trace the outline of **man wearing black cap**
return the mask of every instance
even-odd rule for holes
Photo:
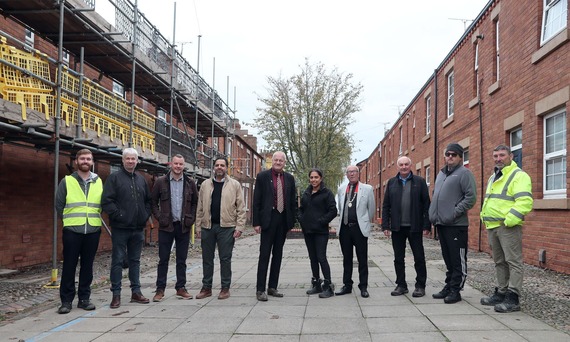
[[[429,210],[429,217],[432,224],[437,228],[442,251],[442,255],[447,268],[445,286],[441,291],[432,295],[433,298],[442,299],[448,304],[455,303],[461,300],[461,296],[459,292],[463,287],[467,274],[467,259],[468,227],[469,223],[467,213],[474,205],[476,201],[476,185],[474,177],[470,170],[463,166],[463,147],[456,143],[450,143],[445,150],[445,157],[446,165],[442,168],[437,176],[433,195]]]

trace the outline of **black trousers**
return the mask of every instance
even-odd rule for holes
[[[396,273],[396,285],[407,289],[407,285],[405,273],[405,259],[406,241],[408,241],[414,257],[414,266],[416,273],[416,279],[415,288],[425,288],[426,284],[427,274],[422,231],[418,232],[411,232],[411,227],[400,227],[400,231],[392,231],[391,235],[394,254],[394,265]]]
[[[358,224],[349,224],[348,226],[343,223],[339,234],[339,238],[341,249],[343,256],[343,284],[348,287],[352,288],[353,282],[352,278],[353,268],[353,245],[355,249],[358,263],[359,279],[359,283],[358,287],[362,290],[367,289],[368,281],[368,238],[363,236]]]
[[[319,264],[322,271],[323,278],[330,281],[331,279],[331,273],[329,264],[326,255],[329,236],[328,234],[304,234],[304,239],[307,247],[310,263],[313,278],[319,279]]]
[[[463,288],[467,274],[467,255],[468,233],[468,226],[444,226],[438,225],[439,239],[442,251],[442,255],[447,269],[445,282],[447,287],[452,291],[459,291]]]
[[[91,291],[90,287],[93,279],[93,263],[98,248],[101,232],[86,234],[77,233],[64,229],[62,234],[63,254],[63,262],[60,289],[60,296],[61,302],[72,302],[76,294],[75,283],[75,275],[78,262],[80,262],[79,281],[77,293],[79,300],[85,300],[90,298]]]
[[[284,244],[286,239],[286,235],[288,230],[286,226],[286,213],[280,213],[274,209],[271,214],[271,218],[269,227],[262,227],[260,240],[260,249],[257,273],[257,283],[256,287],[257,291],[266,291],[266,285],[270,257],[271,259],[269,274],[268,288],[277,288],[278,284]]]
[[[182,233],[181,222],[174,222],[173,224],[174,232],[169,232],[159,229],[158,245],[159,243],[159,261],[157,271],[157,278],[156,285],[157,289],[165,289],[167,284],[167,276],[170,257],[172,247],[174,240],[176,243],[176,279],[175,290],[186,286],[186,272],[187,268],[186,261],[188,252],[190,237],[190,232]]]

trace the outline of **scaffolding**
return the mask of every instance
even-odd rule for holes
[[[9,109],[0,114],[0,136],[3,141],[55,152],[54,199],[59,179],[58,170],[60,152],[70,155],[82,148],[90,149],[97,160],[120,165],[122,147],[133,147],[140,151],[140,170],[150,173],[164,173],[173,155],[183,154],[195,178],[208,178],[212,171],[212,159],[227,154],[214,145],[214,138],[221,137],[227,138],[233,131],[231,113],[235,113],[177,50],[174,41],[170,43],[138,9],[136,0],[107,0],[114,7],[115,21],[113,26],[96,12],[95,0],[1,0],[0,11],[4,17],[18,23],[28,31],[57,48],[57,57],[52,57],[0,28],[0,94]],[[156,109],[168,112],[170,116],[168,123],[135,104],[144,100]],[[54,245],[53,254],[54,270],[57,257],[57,216],[54,209]],[[113,80],[113,85],[123,90],[120,94],[99,84],[104,77]],[[89,80],[84,71],[86,67],[99,73],[98,77]],[[66,54],[75,56],[73,66],[67,66]]]

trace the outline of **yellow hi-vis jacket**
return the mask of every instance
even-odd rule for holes
[[[72,176],[66,176],[66,190],[67,188],[66,204],[63,210],[63,226],[78,226],[85,225],[88,219],[89,225],[96,227],[102,225],[100,213],[101,211],[101,200],[103,189],[103,184],[100,178],[96,178],[95,182],[90,183],[87,197],[81,188],[77,180]]]
[[[521,170],[513,160],[510,165],[506,166],[501,170],[502,175],[498,180],[494,181],[495,174],[489,178],[484,201],[480,216],[487,229],[492,229],[501,226],[511,227],[524,224],[524,216],[532,210],[533,203],[532,192],[532,185],[531,180],[527,173]]]

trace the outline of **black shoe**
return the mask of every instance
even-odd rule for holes
[[[446,285],[440,292],[432,294],[432,297],[435,299],[443,299],[449,295],[450,293],[450,291],[448,287]]]
[[[258,301],[268,301],[268,299],[267,295],[265,291],[257,291],[256,293],[256,297]]]
[[[70,302],[63,302],[59,308],[57,312],[59,313],[57,314],[66,314],[70,312],[72,308],[72,303]]]
[[[79,300],[77,307],[83,309],[87,311],[95,310],[95,305],[91,303],[89,299],[84,299],[86,300]]]
[[[343,295],[352,293],[352,287],[350,287],[346,285],[344,285],[340,290],[339,292],[335,292],[335,295],[340,296],[338,295]]]
[[[333,296],[334,296],[334,286],[331,282],[330,280],[324,280],[322,287],[322,291],[319,295],[319,298],[329,298]]]
[[[496,286],[494,294],[492,296],[486,297],[481,298],[480,303],[483,305],[490,306],[494,306],[501,303],[505,300],[505,294],[502,294],[498,292],[498,288]]]
[[[458,302],[462,300],[461,297],[460,293],[457,291],[451,291],[444,299],[444,303],[449,304],[457,303]]]
[[[367,289],[362,289],[361,291],[361,295],[363,298],[367,298],[369,297],[369,293],[368,293]]]
[[[391,293],[392,296],[399,296],[405,294],[409,292],[408,289],[400,286],[397,286]]]
[[[276,297],[280,298],[285,296],[282,293],[278,292],[278,290],[274,288],[268,288],[267,291],[267,295],[274,296],[272,297]]]
[[[318,294],[322,292],[323,291],[322,286],[322,280],[318,278],[315,278],[313,277],[311,282],[312,286],[309,290],[306,291],[306,294],[310,295],[314,294]]]
[[[414,292],[412,293],[412,297],[421,297],[425,296],[425,289],[423,288],[415,288]]]
[[[503,302],[495,305],[494,308],[495,311],[501,313],[507,313],[511,312],[520,311],[521,309],[520,307],[519,296],[515,293],[509,290],[506,293],[505,298]]]

